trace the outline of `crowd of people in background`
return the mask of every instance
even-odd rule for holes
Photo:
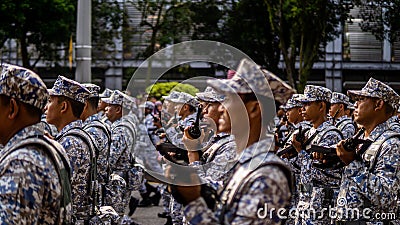
[[[307,85],[303,94],[295,94],[276,111],[274,99],[266,78],[257,65],[245,58],[230,79],[208,79],[207,88],[194,96],[173,90],[160,99],[148,97],[137,99],[126,91],[106,89],[102,91],[98,85],[87,83],[82,84],[60,75],[50,90],[36,73],[22,67],[5,64],[1,66],[0,87],[0,222],[4,224],[137,224],[134,214],[137,207],[150,207],[162,204],[163,212],[153,216],[166,218],[166,224],[294,224],[298,225],[355,224],[399,224],[400,162],[400,121],[397,113],[400,108],[400,96],[387,84],[371,78],[361,90],[350,90],[346,94],[334,92],[322,86]],[[191,168],[185,172],[190,185],[174,182],[177,170],[173,164]],[[139,192],[141,199],[134,198],[133,192]],[[329,210],[335,209],[334,216]]]

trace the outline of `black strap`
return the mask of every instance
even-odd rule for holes
[[[84,126],[83,128],[86,132],[89,128],[96,128],[100,129],[107,135],[108,143],[108,148],[110,147],[111,141],[111,132],[106,126],[103,122],[94,120],[96,121],[92,121],[92,123],[89,123]],[[99,154],[99,150],[97,147],[96,149],[96,156],[97,158]]]
[[[93,153],[98,152],[96,145],[95,145],[93,140],[91,137],[85,130],[77,128],[72,128],[65,133],[57,137],[56,140],[59,140],[64,137],[71,136],[76,137],[80,139],[85,142],[89,149],[90,161],[89,174],[89,178],[87,186],[87,192],[89,195],[92,201],[92,202],[88,204],[92,204],[91,211],[91,215],[94,215],[95,211],[95,207],[96,203],[93,201],[96,199],[96,195],[95,191],[90,191],[94,188],[98,188],[91,186],[93,182],[97,181],[97,162],[96,155]]]

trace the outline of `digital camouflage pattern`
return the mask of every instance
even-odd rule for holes
[[[202,181],[206,183],[213,181],[224,181],[229,177],[229,173],[232,167],[235,162],[236,152],[236,144],[232,135],[225,133],[221,133],[211,138],[209,148],[204,150],[202,157],[203,161],[195,161],[189,165],[198,168],[198,174]]]
[[[216,92],[215,89],[209,86],[202,92],[196,93],[196,96],[199,100],[209,102],[220,102],[224,101],[225,97],[223,94],[219,93]]]
[[[71,181],[72,189],[73,213],[77,218],[82,219],[88,219],[91,204],[90,195],[88,192],[88,182],[90,178],[90,166],[91,162],[89,145],[79,137],[68,135],[69,132],[73,130],[78,132],[83,133],[81,120],[77,120],[70,123],[63,128],[55,138],[64,148],[66,152],[69,157],[72,170],[72,176]]]
[[[72,99],[82,103],[85,103],[86,99],[90,96],[90,91],[83,86],[79,83],[75,81],[59,75],[55,82],[53,87],[51,88],[53,89],[48,89],[49,92],[51,96],[64,96]]]
[[[355,132],[356,132],[356,128],[354,123],[353,120],[345,115],[335,120],[335,125],[343,135],[343,139],[347,139],[354,136]]]
[[[68,223],[71,218],[64,218],[61,209],[62,192],[60,180],[57,170],[53,162],[48,153],[40,147],[33,144],[20,148],[13,151],[0,161],[0,220],[2,224],[60,224],[64,222]],[[0,155],[6,154],[7,150],[30,137],[35,136],[44,136],[44,125],[39,123],[24,128],[14,135],[0,151]],[[58,143],[53,144],[58,147],[58,151],[68,160],[63,148]],[[67,217],[72,215],[71,208],[65,208]]]
[[[381,220],[376,220],[373,216],[377,213],[393,213],[398,209],[397,198],[400,188],[400,142],[399,137],[388,138],[395,133],[389,130],[388,124],[384,122],[375,127],[367,139],[373,142],[365,152],[360,159],[352,161],[349,165],[345,167],[339,193],[337,205],[339,212],[345,212],[350,209],[359,210],[360,213],[366,208],[370,208],[370,214],[366,214],[371,218],[363,218],[362,213],[353,218],[347,217],[345,213],[340,214],[339,220],[345,221],[351,220],[364,219],[368,221],[377,221],[369,224],[376,224]],[[371,163],[376,160],[375,166],[371,168]]]
[[[8,64],[3,64],[0,68],[1,69],[0,82],[0,94],[15,98],[22,102],[26,103],[42,110],[43,110],[47,103],[49,96],[46,86],[37,74],[27,69],[20,67]]]
[[[95,146],[98,152],[97,157],[97,169],[98,181],[101,183],[105,183],[108,178],[108,170],[109,162],[108,164],[109,153],[111,138],[111,134],[110,127],[106,124],[101,121],[98,114],[93,115],[88,117],[83,123],[83,129],[91,136]]]
[[[332,97],[330,101],[331,104],[341,103],[346,105],[353,104],[349,102],[351,101],[350,100],[348,96],[344,94],[336,92],[332,92]]]
[[[339,190],[341,175],[343,170],[342,168],[334,169],[322,169],[311,166],[315,161],[311,158],[311,154],[307,150],[307,145],[298,155],[301,169],[300,176],[299,185],[298,187],[300,191],[297,209],[301,212],[307,212],[307,210],[315,210],[315,212],[320,213],[322,208],[326,208],[335,200]],[[329,121],[326,121],[317,128],[312,127],[306,134],[306,139],[310,138],[316,132],[318,133],[308,146],[312,144],[325,147],[329,147],[337,144],[342,138],[342,134],[338,131],[336,127],[332,126]],[[325,225],[330,223],[330,219],[326,213],[324,218],[309,217],[299,214],[296,219],[296,224],[313,225]],[[330,195],[326,193],[331,192]]]
[[[319,86],[311,85],[306,85],[304,90],[304,94],[301,99],[298,99],[302,102],[308,102],[321,101],[330,102],[332,94],[332,91],[327,88]]]
[[[89,98],[95,97],[99,97],[99,95],[100,87],[97,85],[90,83],[85,83],[81,85],[85,87],[85,88],[89,90],[90,94]]]
[[[226,210],[223,216],[223,221],[219,221],[218,216],[221,212],[221,210],[214,212],[209,209],[202,197],[188,204],[184,209],[185,215],[190,224],[282,224],[275,212],[270,220],[269,215],[265,218],[259,218],[257,214],[259,208],[267,204],[269,208],[284,208],[289,206],[291,196],[287,179],[281,168],[277,166],[267,165],[257,168],[251,176],[255,179],[250,179],[248,183],[243,184],[233,199],[227,199],[233,203],[227,207],[227,205],[221,205]],[[260,164],[271,162],[284,166],[284,163],[273,153],[266,153],[273,149],[273,137],[267,137],[267,138],[250,146],[244,150],[238,159],[238,163],[233,170],[233,175],[229,180],[227,185],[231,182],[239,181],[244,178],[241,173],[245,172],[249,167],[252,158],[258,155],[261,161]],[[221,194],[222,198],[231,191],[225,188]]]
[[[260,69],[258,65],[248,59],[241,60],[234,76],[230,79],[211,79],[207,80],[207,84],[212,87],[219,92],[226,93],[241,93],[239,94],[253,93],[273,98],[271,88],[269,87],[267,78],[263,72]]]
[[[364,87],[360,90],[350,90],[347,92],[349,96],[353,99],[353,101],[356,96],[361,96],[377,98],[381,99],[389,104],[394,108],[397,108],[400,98],[399,96],[391,87],[384,83],[380,81],[373,78],[370,78],[369,80]]]

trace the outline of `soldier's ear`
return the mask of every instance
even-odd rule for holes
[[[248,101],[245,105],[246,108],[250,119],[260,117],[261,115],[261,106],[258,101]]]
[[[59,112],[63,113],[67,112],[69,106],[67,101],[63,100],[65,101],[63,101],[59,104],[61,104],[61,111]]]
[[[14,119],[16,118],[18,114],[20,109],[19,107],[20,107],[18,103],[14,98],[10,98],[9,107],[10,110],[8,116],[9,119]]]
[[[384,101],[380,99],[378,99],[375,103],[375,107],[374,105],[375,110],[380,110],[384,108]]]
[[[122,107],[118,105],[116,108],[116,113],[122,113]]]

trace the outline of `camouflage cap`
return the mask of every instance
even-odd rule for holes
[[[310,85],[306,85],[305,87],[304,94],[301,99],[298,99],[302,102],[306,102],[323,101],[330,102],[331,97],[332,95],[332,91],[327,88],[320,86]]]
[[[176,99],[171,99],[170,101],[177,103],[186,104],[190,105],[194,107],[197,107],[199,103],[193,96],[187,93],[182,92],[178,95],[180,96]]]
[[[122,106],[126,108],[130,108],[132,103],[131,97],[118,90],[115,90],[109,98],[102,98],[102,102],[103,101],[108,104],[117,105],[118,105]]]
[[[216,92],[212,87],[208,86],[208,88],[207,86],[204,92],[202,92],[196,93],[196,96],[199,100],[209,102],[220,102],[224,101],[225,96],[222,94]]]
[[[81,84],[73,80],[67,78],[63,76],[59,75],[52,89],[48,89],[49,91],[50,96],[64,96],[72,99],[82,103],[85,103],[86,99],[90,97],[90,91],[87,89]]]
[[[95,97],[99,97],[100,87],[98,85],[90,83],[85,83],[81,85],[83,86],[89,90],[90,91],[90,95],[89,98]]]
[[[349,97],[347,95],[340,93],[336,92],[332,92],[332,95],[330,103],[333,104],[340,103],[348,105],[351,104],[350,101]]]
[[[48,91],[46,86],[39,76],[35,73],[25,68],[8,64],[3,64],[0,77],[0,94],[2,94],[16,99],[20,101],[33,106],[41,110],[43,110],[47,103],[49,95]]]
[[[400,97],[391,87],[384,83],[380,81],[373,78],[370,78],[369,80],[364,87],[360,90],[350,90],[347,92],[349,96],[353,99],[353,101],[356,96],[362,96],[376,98],[382,99],[385,102],[389,104],[394,108],[397,109],[398,107]]]
[[[171,91],[168,96],[163,96],[163,99],[166,100],[171,101],[175,99],[178,99],[180,94],[180,92],[175,91]]]
[[[224,93],[235,93],[246,94],[253,93],[257,95],[267,96],[268,97],[273,98],[272,93],[268,81],[266,77],[257,64],[247,59],[242,59],[239,64],[236,74],[230,79],[211,79],[207,80],[207,84],[214,88],[216,91]]]
[[[280,107],[281,108],[284,110],[288,110],[293,108],[302,107],[303,105],[303,104],[300,100],[302,99],[304,95],[300,94],[293,94],[291,98],[285,104]]]
[[[100,98],[108,98],[112,95],[113,91],[111,89],[107,88],[105,88],[105,90],[100,94],[99,95]]]

